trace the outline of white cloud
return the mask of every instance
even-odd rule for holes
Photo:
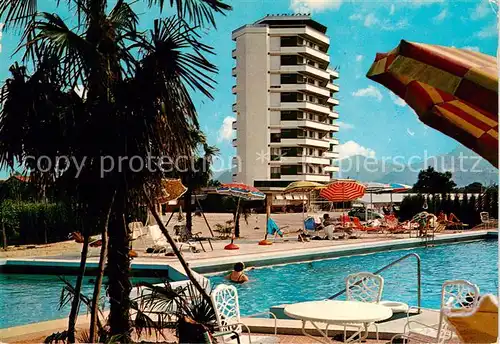
[[[354,128],[354,125],[352,124],[341,121],[336,121],[335,123],[343,130],[349,130]]]
[[[380,21],[375,15],[374,13],[370,13],[365,17],[364,22],[364,26],[366,27],[370,27],[379,23]]]
[[[477,46],[465,46],[460,49],[462,49],[476,52],[480,52],[480,48]]]
[[[221,126],[219,130],[218,135],[217,141],[220,142],[224,141],[228,141],[232,139],[233,135],[232,123],[236,120],[234,117],[228,116],[226,117],[225,117]]]
[[[389,15],[390,15],[392,16],[395,12],[395,5],[393,4],[391,4]]]
[[[496,23],[493,23],[492,25],[485,27],[475,34],[475,36],[482,39],[487,38],[493,37],[497,35],[498,35],[498,29]]]
[[[374,86],[370,85],[368,87],[363,89],[359,89],[355,92],[352,93],[353,96],[360,97],[371,97],[376,99],[380,102],[383,98],[383,96],[379,89]]]
[[[478,20],[484,18],[488,13],[492,13],[491,5],[490,5],[488,0],[482,0],[475,8],[473,12],[471,13],[470,18],[470,19],[474,20]]]
[[[403,0],[402,3],[407,3],[417,7],[428,5],[431,5],[437,3],[442,3],[445,1],[443,0]]]
[[[362,55],[357,55],[356,57],[356,61],[359,62],[361,62],[363,60],[364,56]]]
[[[351,156],[360,155],[368,157],[375,157],[376,153],[373,149],[362,146],[356,142],[351,140],[337,146],[337,150],[339,153],[339,159],[342,159],[347,158]]]
[[[387,19],[382,20],[377,17],[374,13],[368,13],[367,15],[363,15],[358,13],[350,16],[349,19],[354,20],[363,21],[363,25],[366,27],[371,27],[379,29],[383,31],[393,31],[405,28],[408,26],[408,19],[402,19],[396,22],[392,22]]]
[[[343,0],[290,0],[290,9],[296,13],[306,13],[319,12],[331,9],[335,10],[339,9],[342,4]]]
[[[349,15],[349,20],[359,20],[363,19],[364,16],[362,14],[358,13],[356,13],[352,14],[350,17]]]
[[[447,9],[443,9],[438,15],[433,18],[433,21],[436,22],[442,22],[447,16]]]
[[[401,107],[405,107],[407,105],[405,101],[401,98],[393,93],[394,92],[389,92],[390,97],[394,103],[395,104]]]

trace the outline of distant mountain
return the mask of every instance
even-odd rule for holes
[[[232,170],[230,169],[226,169],[228,170],[225,170],[214,172],[212,179],[216,180],[222,183],[231,183],[232,181]]]
[[[412,185],[417,181],[419,171],[430,166],[441,172],[446,171],[450,171],[453,175],[453,179],[458,186],[464,186],[474,182],[479,182],[485,185],[490,185],[498,182],[498,170],[485,160],[470,150],[462,146],[459,146],[449,153],[429,158],[424,161],[420,161],[409,164],[405,164],[401,161],[382,161],[362,156],[354,156],[344,159],[339,162],[343,178],[347,177],[362,181],[372,181],[384,183],[400,183]]]

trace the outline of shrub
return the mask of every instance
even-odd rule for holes
[[[36,244],[54,242],[66,239],[69,233],[75,230],[75,218],[66,204],[60,203],[32,202],[19,202],[11,200],[4,200],[0,205],[0,213],[2,221],[6,231],[7,240],[9,244]]]

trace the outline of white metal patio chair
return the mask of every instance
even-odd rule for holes
[[[495,222],[494,220],[489,218],[489,213],[487,212],[480,212],[480,217],[481,223],[484,229],[493,228],[494,228]]]
[[[408,310],[407,317],[407,322],[404,329],[404,333],[394,336],[391,340],[391,344],[397,339],[402,339],[404,343],[416,341],[421,343],[423,342],[443,344],[448,342],[453,338],[454,334],[452,329],[445,319],[445,315],[449,313],[458,314],[462,312],[468,312],[477,306],[479,300],[480,292],[478,287],[470,282],[465,280],[451,280],[444,283],[442,287],[441,296],[441,303],[440,310],[424,309],[429,312],[439,312],[439,319],[437,324],[425,324],[415,320],[411,320],[410,313],[416,309],[412,307]]]
[[[277,320],[275,315],[270,312],[264,312],[245,316],[248,317],[252,317],[260,315],[271,315],[274,319],[274,336],[258,336],[252,335],[248,326],[241,322],[240,310],[239,306],[237,289],[234,286],[222,284],[216,287],[212,292],[211,297],[215,312],[218,328],[218,330],[226,333],[233,332],[238,334],[241,343],[278,343],[277,332]],[[236,343],[234,336],[229,334],[222,336],[224,343]],[[241,336],[244,327],[247,333],[247,336]]]
[[[346,281],[346,301],[354,301],[372,303],[378,303],[381,301],[384,284],[384,280],[380,275],[376,275],[369,272],[359,272],[347,276]],[[374,326],[376,331],[376,339],[379,340],[379,333],[377,323],[367,323],[362,325],[357,324],[348,325],[344,326],[344,342],[349,341],[357,336],[360,340],[363,328],[367,329],[371,326]],[[357,331],[347,339],[347,326],[357,328]]]

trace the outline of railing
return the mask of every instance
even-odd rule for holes
[[[415,257],[417,261],[417,281],[418,287],[417,291],[418,295],[417,304],[418,312],[421,313],[421,259],[419,255],[415,253],[410,253],[405,255],[385,266],[373,273],[373,274],[377,275],[400,262],[407,259],[411,257]],[[328,298],[329,299],[334,299],[343,294],[348,290],[345,288],[339,292]],[[363,281],[361,280],[356,284],[359,284]]]

